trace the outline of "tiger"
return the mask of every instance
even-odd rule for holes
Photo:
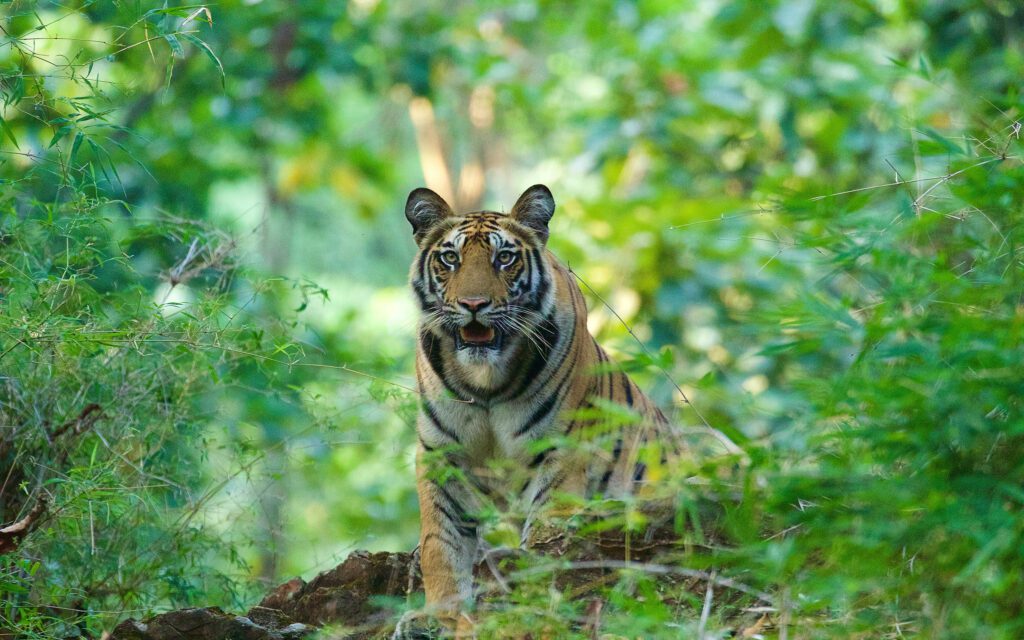
[[[526,541],[531,519],[554,493],[611,497],[627,495],[646,480],[649,472],[648,445],[657,444],[661,453],[654,465],[686,453],[665,415],[611,359],[587,329],[587,305],[574,273],[548,250],[549,225],[556,208],[550,188],[538,183],[525,190],[508,213],[485,210],[456,214],[441,196],[425,187],[411,191],[404,210],[418,248],[410,270],[410,285],[420,308],[415,364],[418,395],[416,474],[421,523],[418,554],[428,610],[464,630],[465,608],[473,599],[473,568],[477,557],[480,496],[527,505],[522,537]],[[626,407],[637,419],[604,436],[605,448],[569,447],[566,441],[591,438],[586,410],[608,402]],[[512,487],[492,470],[496,460],[525,471],[525,480]],[[458,474],[438,474],[438,458],[458,469]]]

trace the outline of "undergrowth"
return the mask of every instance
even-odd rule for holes
[[[484,598],[475,614],[484,636],[621,637],[723,637],[740,625],[766,637],[1019,637],[1023,634],[1024,424],[1021,366],[1024,331],[1024,173],[1021,161],[1021,106],[1014,85],[951,86],[923,59],[893,62],[901,82],[942,97],[931,112],[897,114],[909,124],[887,167],[866,166],[853,187],[826,175],[789,182],[786,175],[749,178],[743,208],[660,229],[677,243],[657,246],[663,258],[683,249],[688,225],[707,224],[772,247],[748,277],[756,291],[763,269],[779,269],[786,286],[729,308],[736,342],[757,361],[772,402],[754,403],[739,393],[727,364],[677,386],[671,352],[632,346],[628,369],[643,372],[679,403],[679,423],[726,432],[743,450],[742,462],[675,469],[652,496],[673,504],[672,551],[624,565],[591,559],[552,563],[548,557],[527,555],[502,565],[513,588]],[[244,551],[273,547],[274,537],[231,526],[240,506],[230,490],[260,474],[281,474],[279,455],[314,429],[333,434],[346,410],[324,399],[322,374],[373,381],[356,399],[409,420],[416,396],[393,376],[395,361],[365,355],[368,344],[327,345],[301,320],[310,300],[330,297],[328,291],[305,280],[267,276],[247,260],[239,237],[193,211],[135,213],[148,169],[135,152],[148,143],[133,133],[134,107],[158,101],[187,61],[202,59],[218,82],[228,81],[220,53],[207,43],[214,15],[201,6],[98,15],[75,9],[64,17],[113,21],[108,38],[68,48],[51,28],[59,14],[38,14],[36,3],[5,3],[0,241],[0,524],[24,523],[24,534],[0,538],[0,632],[19,637],[98,637],[118,620],[200,603],[245,608],[277,575]],[[581,516],[562,524],[580,538],[617,528],[641,540],[654,524],[637,505],[580,504],[564,497],[574,508],[606,514],[591,523]],[[559,583],[558,574],[601,570],[585,591]],[[361,518],[403,521],[378,503]],[[105,63],[130,58],[140,78]],[[367,370],[325,353],[372,359]],[[495,543],[503,542],[502,514],[494,513]]]

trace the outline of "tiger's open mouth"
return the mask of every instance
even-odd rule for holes
[[[463,349],[471,347],[496,349],[500,349],[502,336],[492,327],[484,325],[474,320],[464,326],[459,328],[455,336],[457,349]]]

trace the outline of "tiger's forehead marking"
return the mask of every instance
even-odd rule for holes
[[[493,212],[482,211],[470,213],[465,215],[463,221],[456,225],[456,229],[465,234],[472,236],[485,235],[491,233],[500,231],[502,228],[501,223],[507,216]]]
[[[498,247],[511,246],[521,246],[519,240],[513,236],[502,223],[508,219],[508,215],[489,211],[480,211],[462,215],[463,219],[454,226],[445,245],[462,247],[472,243]]]

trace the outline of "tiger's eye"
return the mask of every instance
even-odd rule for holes
[[[459,256],[457,252],[450,250],[448,250],[441,253],[440,256],[442,262],[451,267],[453,267],[457,265],[459,261]]]
[[[497,255],[497,261],[500,266],[507,266],[514,262],[516,256],[512,251],[502,250]]]

